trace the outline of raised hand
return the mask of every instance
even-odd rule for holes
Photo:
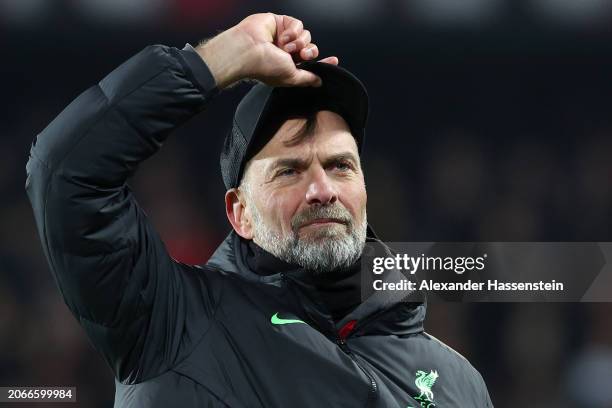
[[[255,79],[273,86],[320,86],[320,78],[309,71],[298,69],[296,63],[316,59],[319,53],[317,45],[313,43],[310,31],[305,29],[301,21],[293,17],[268,13],[260,13],[248,16],[239,23],[196,48],[211,70],[219,88],[224,88],[239,80],[247,78]],[[336,65],[339,59],[333,55],[319,61]]]

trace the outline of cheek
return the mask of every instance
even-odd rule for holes
[[[300,202],[298,194],[291,192],[282,191],[284,192],[268,192],[264,197],[262,208],[269,216],[271,220],[278,228],[279,225],[283,232],[287,233],[291,231],[291,221],[296,212],[299,207]]]
[[[360,219],[363,215],[366,207],[367,201],[367,194],[363,183],[357,184],[347,187],[343,193],[344,198],[343,202],[344,206],[348,209],[355,218]]]

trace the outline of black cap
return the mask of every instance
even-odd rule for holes
[[[322,79],[322,87],[274,87],[261,83],[256,84],[243,98],[236,109],[231,130],[226,137],[220,158],[221,172],[226,189],[236,188],[239,184],[246,164],[272,137],[288,117],[301,115],[322,110],[330,110],[342,116],[349,126],[357,144],[360,155],[363,148],[366,124],[369,111],[368,95],[364,85],[357,77],[347,70],[336,65],[312,61],[298,64],[299,68],[313,72]]]

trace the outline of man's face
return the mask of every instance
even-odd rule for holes
[[[253,239],[260,246],[283,260],[303,266],[316,272],[323,272],[348,266],[360,256],[364,245],[367,225],[366,214],[367,195],[356,143],[347,124],[341,116],[331,111],[318,111],[316,127],[311,137],[306,137],[297,144],[288,143],[305,122],[303,118],[287,120],[258,154],[252,158],[246,170],[241,188],[244,194],[245,207],[244,216],[251,223]]]

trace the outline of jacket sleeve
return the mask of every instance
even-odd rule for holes
[[[196,342],[215,309],[216,295],[208,284],[206,274],[178,263],[169,256],[162,241],[137,203],[126,181],[141,162],[156,152],[170,133],[181,124],[201,111],[218,90],[207,66],[188,44],[184,50],[158,45],[147,47],[79,96],[58,115],[33,141],[27,166],[26,190],[32,206],[42,246],[56,282],[68,307],[84,328],[95,347],[103,354],[119,381],[126,383],[138,382],[167,370],[185,347]]]

